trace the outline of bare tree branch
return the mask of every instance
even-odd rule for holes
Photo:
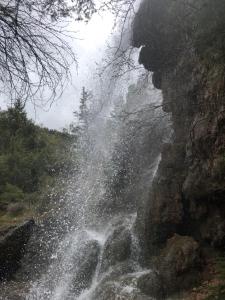
[[[70,76],[69,68],[72,63],[76,61],[75,55],[69,44],[68,39],[72,38],[70,33],[66,31],[66,20],[59,18],[68,16],[74,12],[76,20],[87,20],[95,10],[92,0],[78,0],[73,2],[54,0],[41,0],[37,1],[25,0],[0,0],[0,7],[0,92],[8,95],[12,102],[19,98],[25,102],[28,100],[36,104],[51,103],[62,91]]]

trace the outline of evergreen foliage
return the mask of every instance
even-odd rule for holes
[[[88,106],[89,99],[92,98],[92,93],[89,91],[84,87],[83,86],[81,95],[80,100],[79,112],[76,111],[73,113],[76,120],[76,124],[73,124],[73,127],[72,132],[78,134],[79,130],[80,132],[80,133],[87,130],[89,121],[90,112]]]
[[[16,101],[15,106],[0,112],[0,213],[7,211],[7,207],[13,203],[22,203],[25,205],[36,206],[46,188],[53,185],[55,180],[63,170],[68,169],[71,164],[72,155],[70,150],[74,141],[73,137],[67,133],[40,127],[34,124],[33,121],[28,119],[21,101]]]

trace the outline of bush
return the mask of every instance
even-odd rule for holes
[[[14,202],[23,201],[24,199],[24,194],[22,190],[18,187],[11,184],[7,183],[4,189],[4,191],[0,196],[1,201],[9,203],[10,202]]]
[[[26,209],[25,205],[21,203],[12,203],[8,205],[7,211],[9,215],[14,217],[22,214]]]
[[[33,121],[28,119],[25,111],[19,101],[15,106],[4,111],[0,111],[0,199],[1,203],[19,203],[24,202],[33,207],[38,206],[38,202],[43,201],[42,194],[46,194],[46,190],[49,190],[54,184],[55,180],[65,168],[71,168],[72,156],[70,150],[74,138],[69,134],[43,128],[34,124]]]

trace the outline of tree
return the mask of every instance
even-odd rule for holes
[[[9,108],[7,112],[8,116],[8,124],[10,129],[10,133],[12,137],[16,135],[17,130],[21,128],[22,127],[28,126],[29,120],[27,119],[27,115],[23,105],[22,101],[17,99],[13,107]]]
[[[78,123],[75,127],[74,123],[72,127],[72,132],[79,135],[86,131],[87,131],[88,127],[89,120],[89,116],[90,114],[88,106],[88,102],[92,96],[92,93],[89,91],[84,88],[86,87],[82,87],[82,91],[80,101],[79,112],[76,111],[73,113],[76,119],[76,123]]]
[[[91,96],[91,93],[84,88],[86,87],[83,87],[82,90],[82,92],[80,100],[80,105],[79,110],[80,108],[79,117],[79,121],[81,125],[81,126],[86,127],[88,126],[88,110],[87,103]]]
[[[70,2],[66,0],[41,0],[37,1],[25,0],[0,0],[0,92],[9,95],[13,102],[18,98],[23,99],[24,103],[27,99],[34,102],[44,97],[46,92],[48,96],[47,98],[49,102],[55,99],[57,92],[62,91],[65,83],[68,78],[70,64],[75,61],[75,56],[72,49],[69,45],[64,23],[61,18],[74,14],[77,20],[87,20],[95,10],[92,0],[78,0]]]
[[[70,150],[73,143],[72,137],[68,134],[40,127],[34,124],[32,120],[28,119],[20,100],[15,105],[4,111],[0,111],[0,202],[7,199],[10,201],[14,198],[18,201],[21,197],[29,194],[28,198],[32,197],[32,194],[47,188],[47,185],[51,185],[56,178],[66,169],[67,174],[70,171],[72,160],[73,159]]]
[[[122,69],[124,65],[130,70],[134,68],[131,58],[132,47],[124,47],[123,37],[126,36],[127,25],[133,17],[135,0],[106,0],[100,1],[98,7],[96,8],[93,0],[40,0],[36,1],[28,0],[0,0],[0,92],[6,94],[13,102],[18,98],[23,99],[23,102],[32,101],[34,104],[42,104],[48,101],[51,103],[62,91],[67,81],[70,74],[69,70],[70,64],[77,60],[68,42],[67,34],[65,27],[65,17],[72,16],[76,20],[88,21],[92,15],[96,11],[110,10],[115,16],[115,20],[121,28],[121,34],[111,64],[118,69]],[[36,102],[41,100],[41,103]]]

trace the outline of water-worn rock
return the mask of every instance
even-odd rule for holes
[[[29,220],[17,226],[12,228],[5,234],[0,237],[0,279],[8,278],[12,276],[20,266],[20,261],[23,256],[25,251],[25,247],[30,237],[35,224],[33,220]]]
[[[143,293],[137,286],[137,281],[139,277],[139,275],[134,273],[131,273],[124,276],[120,276],[113,280],[105,281],[103,280],[98,286],[94,292],[92,296],[92,300],[114,300],[118,299],[125,300],[151,300],[155,299],[150,296]]]
[[[102,271],[100,272],[105,272],[109,267],[126,260],[130,258],[129,257],[131,253],[131,234],[129,230],[124,226],[119,226],[119,227],[115,229],[111,235],[109,237],[104,246],[102,257],[102,261],[100,270]]]
[[[82,250],[82,254],[79,259],[78,261],[76,258],[75,264],[75,268],[76,268],[75,272],[76,274],[73,279],[72,283],[73,287],[72,288],[75,293],[78,294],[83,290],[89,287],[92,281],[98,262],[100,251],[100,247],[97,241],[93,240],[92,241],[88,241],[86,242],[84,247]]]
[[[145,295],[138,290],[137,289],[133,289],[129,287],[125,287],[123,288],[118,286],[118,284],[114,282],[107,282],[104,286],[99,286],[92,297],[93,300],[114,300],[118,299],[125,300],[152,300],[154,299],[149,296]]]
[[[125,261],[118,263],[111,268],[105,273],[104,274],[100,274],[101,280],[103,282],[111,281],[115,281],[119,279],[118,278],[126,274],[132,273],[135,272],[135,265],[133,261],[131,260],[125,260]]]

